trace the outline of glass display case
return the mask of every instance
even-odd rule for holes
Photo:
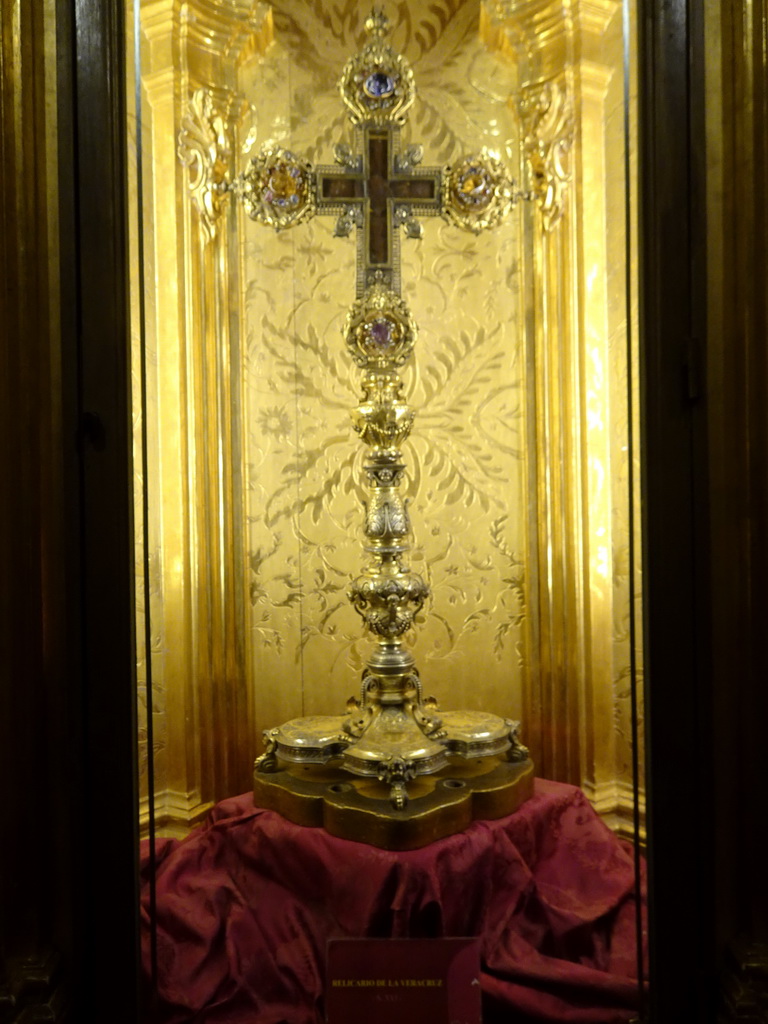
[[[576,788],[629,853],[637,872],[645,840],[644,799],[638,384],[636,43],[634,3],[611,0],[578,8],[540,0],[420,4],[415,0],[391,6],[389,43],[412,64],[417,93],[402,134],[403,147],[421,145],[423,166],[442,168],[483,149],[502,161],[519,193],[510,216],[492,232],[469,234],[438,218],[423,221],[423,237],[398,239],[402,294],[419,326],[419,340],[402,376],[416,422],[403,450],[414,539],[409,562],[431,589],[410,640],[424,687],[442,705],[516,720],[539,777]],[[366,11],[357,4],[204,0],[176,5],[135,0],[127,8],[133,416],[134,431],[140,798],[140,825],[149,866],[225,800],[250,791],[263,731],[297,718],[342,714],[358,688],[370,645],[346,593],[363,566],[364,459],[349,417],[358,397],[358,374],[342,338],[343,319],[355,296],[355,241],[324,216],[277,233],[250,221],[233,185],[264,145],[282,148],[317,166],[333,164],[335,147],[356,142],[336,87],[342,66],[364,44]]]

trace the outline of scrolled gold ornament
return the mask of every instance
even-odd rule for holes
[[[215,237],[218,223],[227,200],[227,177],[231,152],[230,145],[223,115],[216,108],[212,91],[200,87],[192,94],[184,114],[178,136],[177,156],[190,173],[188,185],[193,204],[198,213],[200,227],[204,237],[209,241]]]
[[[496,226],[504,220],[514,205],[519,195],[511,178],[500,160],[485,149],[462,159],[457,165],[445,168],[443,179],[443,215],[450,222],[464,229],[477,233]]]
[[[339,91],[353,124],[383,125],[388,123],[401,124],[405,122],[405,114],[415,99],[414,77],[410,65],[402,55],[396,53],[383,39],[389,27],[387,18],[379,11],[374,11],[366,22],[366,29],[371,38],[360,52],[348,60],[343,69],[339,85]]]
[[[249,168],[238,180],[234,187],[242,199],[248,215],[251,219],[280,230],[299,224],[313,216],[316,208],[314,179],[314,170],[310,162],[301,160],[291,152],[278,146],[265,146],[252,160]]]

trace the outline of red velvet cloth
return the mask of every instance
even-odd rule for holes
[[[206,824],[182,841],[158,840],[156,855],[157,1017],[165,1024],[320,1024],[324,1020],[323,983],[327,940],[336,937],[405,937],[482,936],[484,1022],[569,1021],[587,1024],[630,1020],[639,1001],[636,977],[635,884],[632,853],[598,818],[578,788],[537,779],[534,796],[513,815],[496,821],[473,823],[466,831],[412,852],[387,852],[289,823],[275,813],[254,808],[250,794],[225,800],[213,809]],[[145,971],[149,971],[148,849],[145,843],[143,862],[144,896],[142,912]]]

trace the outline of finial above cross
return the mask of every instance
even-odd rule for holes
[[[375,282],[400,295],[399,227],[410,237],[421,238],[422,230],[418,217],[439,215],[473,233],[496,225],[508,214],[519,195],[500,161],[485,150],[464,159],[453,167],[421,167],[422,146],[400,147],[400,129],[415,98],[414,76],[409,63],[384,40],[390,24],[382,11],[375,8],[364,23],[369,39],[361,51],[346,62],[338,87],[355,131],[355,147],[338,143],[334,153],[337,166],[314,167],[288,150],[275,146],[264,148],[232,188],[243,198],[249,217],[280,230],[302,222],[315,214],[336,216],[335,235],[346,236],[357,226],[357,298]]]

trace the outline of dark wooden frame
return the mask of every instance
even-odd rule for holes
[[[0,591],[1,595],[0,780],[6,831],[0,852],[0,1020],[107,1020],[134,1024],[139,1018],[136,747],[131,437],[126,231],[124,49],[121,2],[56,0],[56,61],[46,43],[42,0],[26,0],[20,6],[20,45],[13,20],[13,4],[3,5],[3,105],[2,274],[3,326],[0,409],[3,446],[0,452]],[[54,181],[45,147],[47,73],[58,78],[58,177]],[[53,253],[46,210],[49,197],[58,198],[59,246]]]
[[[7,336],[4,354],[0,429],[7,438],[22,424],[24,441],[2,447],[3,478],[13,480],[1,508],[3,684],[0,729],[4,810],[15,834],[0,850],[0,1020],[30,1005],[49,1005],[61,1016],[62,992],[77,1019],[139,1020],[133,579],[124,125],[124,44],[119,0],[59,0],[60,193],[62,317],[56,352],[40,344],[34,287],[40,260],[17,242],[34,224],[34,209],[17,226],[18,193],[4,189],[3,217],[18,233],[3,243]],[[765,938],[766,887],[753,836],[762,826],[766,774],[762,723],[768,721],[761,628],[765,571],[765,351],[756,338],[713,339],[707,333],[703,38],[699,4],[680,0],[641,0],[642,389],[648,763],[652,949],[651,1021],[712,1022],[716,1011],[718,967],[731,937]],[[742,533],[727,504],[733,497],[756,528],[740,548],[749,580],[742,608],[749,627],[724,604],[740,600],[739,574],[715,550]],[[60,970],[27,985],[21,1002],[8,998],[21,957],[44,958],[51,947],[60,952]],[[712,484],[723,476],[724,447],[713,445],[713,427],[730,429],[743,458],[724,498]],[[712,368],[741,382],[751,411],[733,421],[719,395]],[[765,219],[753,248],[758,268],[765,269]],[[713,621],[735,624],[713,632]]]
[[[711,893],[713,881],[711,851],[712,736],[708,707],[711,699],[706,602],[711,583],[708,556],[706,433],[707,429],[703,353],[706,335],[702,246],[705,240],[703,163],[701,147],[703,75],[694,14],[683,0],[641,4],[640,114],[641,450],[642,456],[644,648],[646,715],[650,930],[650,1020],[707,1020],[715,1004]]]
[[[77,352],[77,440],[79,460],[79,536],[80,628],[78,694],[81,701],[82,749],[78,805],[82,852],[78,858],[81,917],[78,937],[78,1007],[81,1019],[135,1021],[139,1018],[138,949],[138,812],[136,750],[133,493],[128,276],[124,4],[99,0],[78,0],[73,9],[74,52],[64,75],[63,97],[71,85],[71,204],[63,190],[62,218],[73,217],[61,236],[72,258],[72,328]]]

